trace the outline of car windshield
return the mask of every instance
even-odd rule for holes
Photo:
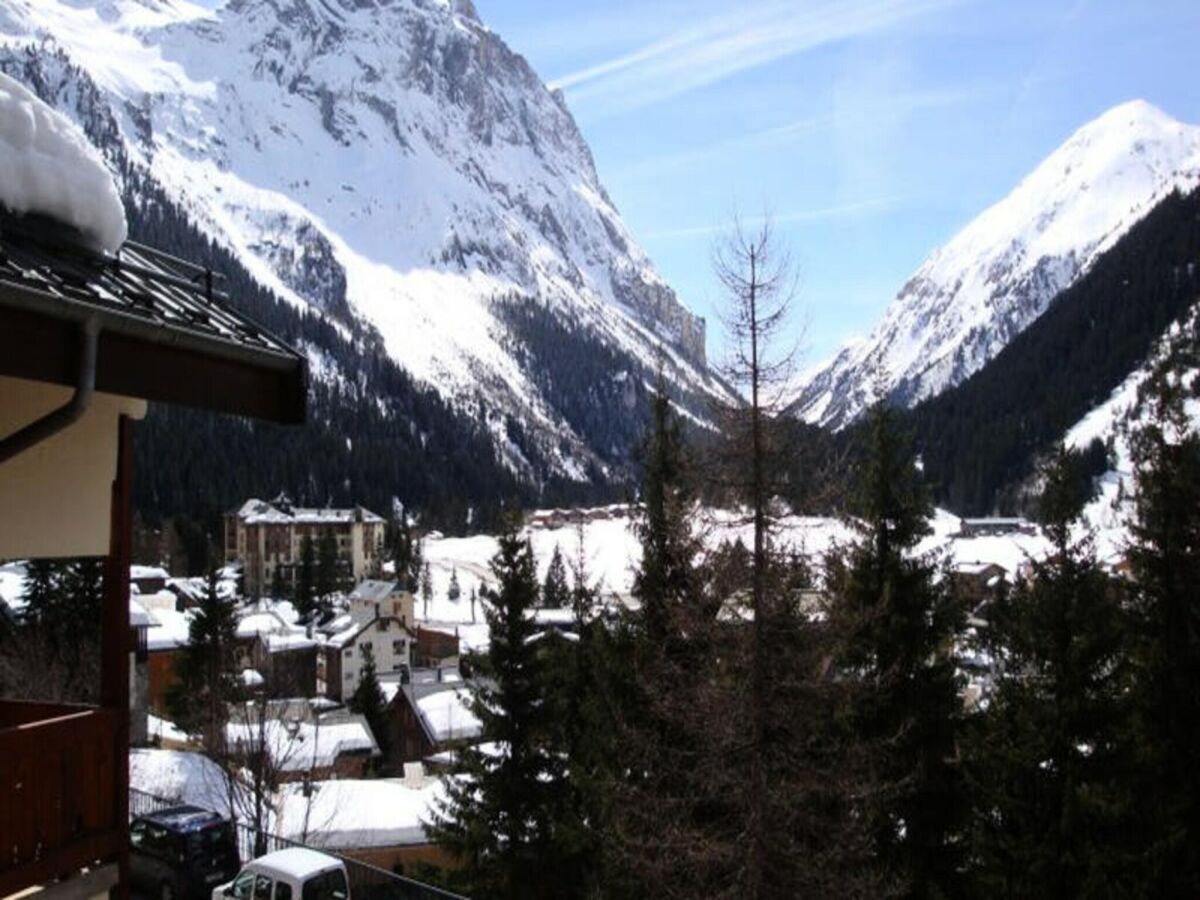
[[[229,823],[222,823],[197,832],[192,833],[187,836],[187,848],[189,856],[202,858],[228,855],[233,850],[234,844],[232,829]]]

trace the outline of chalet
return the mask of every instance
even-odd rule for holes
[[[0,897],[43,885],[44,900],[111,892],[119,900],[129,895],[130,590],[134,425],[152,401],[289,423],[304,421],[306,368],[302,357],[230,307],[235,299],[222,293],[216,273],[125,239],[120,197],[101,160],[77,128],[6,76],[0,76],[0,116],[19,115],[38,154],[22,160],[20,147],[8,147],[11,182],[0,183],[0,208],[21,210],[25,215],[0,214],[0,548],[0,559],[105,556],[98,706],[3,699],[0,707]],[[9,190],[25,191],[19,206],[9,206]],[[94,215],[93,194],[109,204]]]
[[[453,632],[418,625],[416,632],[416,644],[413,656],[412,665],[417,668],[442,669],[459,667],[460,658],[460,642],[457,629]]]
[[[348,597],[348,612],[332,620],[321,629],[325,635],[325,653],[318,659],[317,681],[324,685],[326,696],[344,702],[352,695],[360,680],[363,665],[368,653],[372,654],[378,675],[403,676],[411,670],[417,635],[414,624],[414,602],[411,593],[400,589],[396,582],[368,580],[359,585]]]
[[[130,577],[131,585],[136,588],[139,593],[146,594],[155,593],[166,590],[170,576],[165,569],[155,566],[132,565],[130,569]]]
[[[249,499],[238,509],[226,515],[224,543],[226,563],[239,562],[243,567],[246,593],[257,598],[269,593],[278,573],[284,585],[294,591],[305,540],[311,540],[315,548],[324,537],[332,536],[335,541],[343,579],[354,582],[379,572],[383,563],[384,521],[382,517],[360,506],[344,509],[295,507],[284,494],[272,501]]]
[[[482,725],[470,708],[470,692],[457,670],[416,670],[408,682],[384,682],[382,686],[388,701],[388,718],[391,730],[392,765],[398,769],[404,762],[416,762],[479,740],[482,732]]]
[[[292,604],[259,601],[240,608],[237,612],[238,620],[236,634],[240,652],[240,665],[260,673],[266,691],[270,697],[309,696],[317,693],[317,680],[319,641],[312,627],[299,625]]]

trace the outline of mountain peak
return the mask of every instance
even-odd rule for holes
[[[812,375],[802,386],[796,410],[806,420],[840,428],[856,417],[872,401],[874,385],[883,383],[892,402],[910,406],[956,384],[978,370],[1048,307],[1053,298],[1089,269],[1091,263],[1173,190],[1190,190],[1200,183],[1200,126],[1182,124],[1143,99],[1120,104],[1078,129],[1002,199],[979,215],[949,241],[934,251],[902,289],[866,342],[845,345],[832,362]]]

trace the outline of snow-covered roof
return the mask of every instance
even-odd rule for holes
[[[182,803],[192,804],[228,815],[230,811],[227,781],[220,768],[206,756],[198,752],[136,748],[130,750],[130,784],[132,788]]]
[[[430,820],[439,800],[444,797],[444,789],[438,780],[420,788],[413,788],[393,779],[377,780],[341,780],[315,783],[310,797],[306,797],[300,784],[284,785],[280,800],[279,830],[282,836],[295,840],[303,838],[308,844],[333,850],[344,850],[424,844],[429,842],[423,823]]]
[[[265,743],[276,765],[281,771],[293,772],[332,766],[339,756],[349,753],[365,753],[373,756],[379,753],[378,746],[364,717],[356,715],[339,715],[335,713],[329,718],[323,718],[317,722],[268,720],[265,726]],[[227,725],[227,740],[233,745],[249,748],[258,746],[260,728],[256,723],[235,721]]]
[[[191,611],[180,612],[174,609],[161,609],[155,606],[151,612],[157,623],[150,626],[147,633],[147,646],[149,650],[170,650],[185,646],[190,642],[190,631]],[[144,602],[143,596],[139,601]]]
[[[419,696],[414,703],[431,736],[439,743],[476,738],[482,733],[482,724],[470,709],[470,693],[462,688],[449,688]]]
[[[367,579],[358,584],[350,594],[348,599],[352,602],[365,603],[382,602],[390,597],[399,590],[399,585],[394,581]]]
[[[23,85],[0,72],[0,205],[15,214],[38,213],[77,229],[93,249],[114,253],[126,239],[128,230],[122,201],[113,178],[100,155],[77,125],[43,102]]]
[[[159,620],[148,612],[137,599],[131,597],[129,602],[130,612],[130,625],[135,628],[142,627],[149,628],[159,624]]]
[[[130,566],[130,580],[159,579],[166,580],[170,577],[168,572],[162,567],[155,566],[135,565]]]
[[[382,517],[360,506],[349,508],[331,508],[281,507],[269,502],[256,499],[249,499],[238,509],[237,516],[246,524],[346,524],[357,521],[368,523],[380,523],[384,521]]]

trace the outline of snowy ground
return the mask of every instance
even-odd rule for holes
[[[571,570],[582,557],[587,578],[608,602],[627,604],[640,552],[628,506],[614,506],[588,510],[546,511],[531,514],[526,531],[535,554],[539,578],[543,580],[556,546]],[[433,595],[427,608],[418,596],[415,610],[420,623],[458,633],[465,646],[479,646],[487,640],[481,604],[477,602],[473,619],[470,596],[492,582],[489,563],[499,547],[495,538],[487,535],[449,539],[435,533],[426,539],[423,550],[430,567]],[[934,532],[917,547],[953,564],[998,563],[1013,576],[1027,559],[1043,555],[1049,547],[1041,534],[959,538],[960,518],[938,509],[931,524]],[[788,516],[782,520],[775,540],[816,561],[834,547],[848,545],[855,535],[843,521],[830,518]],[[728,511],[701,510],[695,518],[709,548],[739,539],[749,546],[752,527]],[[456,572],[461,592],[458,601],[447,597],[452,574]]]

